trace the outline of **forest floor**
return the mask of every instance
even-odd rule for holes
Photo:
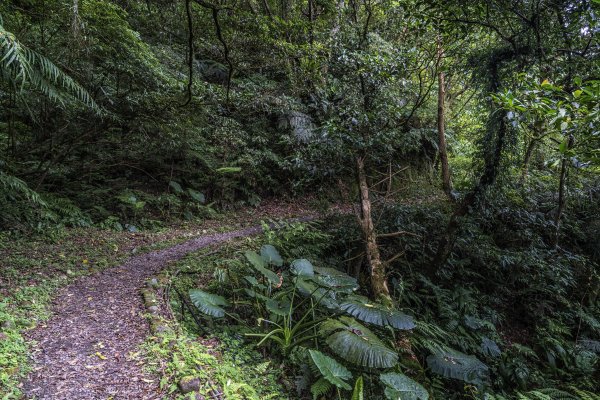
[[[0,293],[5,299],[0,310],[8,322],[0,331],[0,353],[8,351],[9,361],[0,367],[3,373],[0,392],[18,393],[19,389],[30,399],[160,399],[157,379],[144,373],[144,361],[139,355],[139,346],[149,334],[139,290],[147,277],[196,249],[261,232],[257,222],[270,219],[282,219],[317,215],[307,203],[297,201],[293,203],[267,202],[261,207],[230,213],[227,217],[184,226],[172,226],[160,233],[112,233],[98,230],[72,231],[53,243],[42,242],[0,242]],[[22,365],[27,356],[29,352],[31,367]],[[339,212],[341,207],[333,207],[322,212]],[[17,385],[17,377],[29,374]]]
[[[143,317],[144,310],[139,291],[145,280],[168,264],[195,250],[235,238],[260,233],[261,227],[253,227],[242,230],[203,236],[165,249],[133,257],[121,265],[98,274],[84,277],[63,289],[54,301],[53,318],[26,334],[29,340],[35,340],[34,369],[25,383],[24,392],[28,398],[45,399],[157,399],[161,396],[157,381],[144,373],[143,362],[137,355],[139,346],[144,342],[148,333],[147,324]]]

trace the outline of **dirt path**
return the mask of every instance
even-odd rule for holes
[[[116,400],[125,399],[161,399],[157,379],[143,373],[143,361],[136,357],[135,352],[148,335],[148,325],[143,316],[143,306],[139,291],[146,278],[160,270],[170,261],[177,260],[197,249],[238,237],[249,236],[261,232],[260,226],[242,230],[200,237],[169,248],[133,257],[121,265],[98,274],[84,277],[61,290],[56,296],[53,306],[53,317],[27,334],[28,338],[38,343],[33,349],[34,370],[24,383],[23,390],[27,399],[88,399]]]

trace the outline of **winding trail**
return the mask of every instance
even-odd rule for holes
[[[27,399],[50,400],[100,399],[104,400],[139,399],[158,399],[162,397],[156,377],[146,375],[143,371],[143,362],[135,353],[148,335],[148,322],[143,318],[144,309],[139,291],[146,279],[166,266],[168,262],[180,259],[189,253],[207,246],[260,233],[262,227],[253,227],[241,230],[199,237],[169,248],[132,257],[120,266],[108,269],[98,274],[83,277],[60,291],[53,302],[53,317],[27,334],[28,339],[38,342],[33,349],[33,370],[22,386]]]

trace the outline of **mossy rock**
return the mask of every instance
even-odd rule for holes
[[[195,376],[185,376],[179,381],[178,386],[180,391],[185,394],[189,393],[196,392],[200,389],[200,378],[199,378]]]

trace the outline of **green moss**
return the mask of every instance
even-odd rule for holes
[[[144,347],[144,351],[148,359],[148,364],[152,372],[161,373],[160,387],[178,399],[187,398],[182,394],[178,392],[178,382],[188,377],[199,377],[201,382],[199,393],[208,398],[214,393],[222,392],[225,399],[252,399],[261,400],[286,398],[284,389],[278,382],[278,368],[262,358],[252,347],[246,345],[240,340],[228,335],[202,340],[190,334],[177,335],[173,333],[164,333],[148,340]]]

